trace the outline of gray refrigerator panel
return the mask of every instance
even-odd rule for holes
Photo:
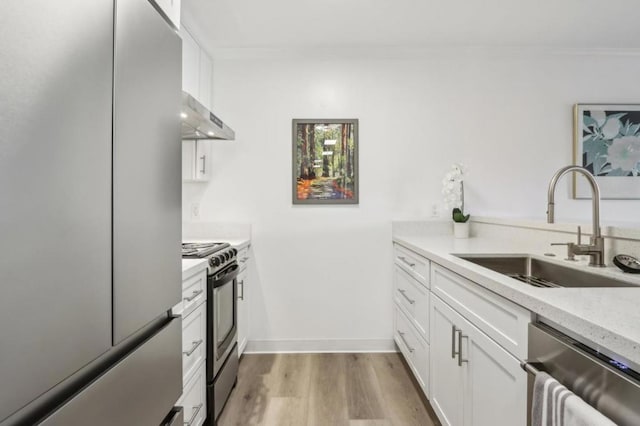
[[[113,0],[69,0],[62,2],[42,0],[3,0],[0,15],[0,282],[2,293],[0,297],[0,421],[102,354],[111,347],[111,177]]]
[[[148,1],[123,1],[116,2],[116,36],[114,78],[114,162],[113,166],[114,194],[113,203],[114,235],[113,342],[116,344],[177,303],[181,296],[181,151],[180,126],[181,76],[181,40]]]
[[[118,425],[125,426],[153,426],[160,425],[169,413],[182,392],[181,349],[181,340],[182,328],[180,317],[174,319],[160,331],[100,377],[40,424],[44,426],[64,426],[77,425],[110,426]]]

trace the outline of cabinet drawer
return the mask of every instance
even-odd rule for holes
[[[197,371],[199,364],[205,359],[206,355],[206,303],[203,303],[194,311],[183,318],[182,347],[183,384],[187,382],[192,375]]]
[[[430,262],[426,259],[419,255],[395,243],[394,248],[394,262],[399,265],[411,274],[416,279],[420,282],[429,287],[430,269]]]
[[[183,316],[187,316],[206,300],[207,290],[207,270],[205,269],[183,280],[182,285],[182,299],[180,303],[174,307],[174,314],[179,314]]]
[[[527,330],[532,318],[531,312],[464,278],[445,268],[434,264],[431,273],[432,291],[458,312],[517,358],[524,360],[527,356]]]
[[[198,366],[198,371],[187,383],[184,388],[183,393],[178,401],[177,405],[182,406],[184,413],[184,425],[196,426],[200,426],[205,422],[207,410],[206,403],[206,380],[205,361]]]
[[[430,293],[428,289],[417,281],[403,269],[396,265],[394,269],[394,297],[398,305],[402,307],[417,330],[422,337],[429,342],[429,303]]]
[[[412,370],[423,391],[428,398],[429,396],[428,386],[429,382],[429,346],[427,342],[421,338],[407,317],[396,304],[395,311],[395,324],[394,339]]]

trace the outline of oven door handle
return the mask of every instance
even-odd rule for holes
[[[212,280],[212,288],[217,288],[222,286],[234,280],[237,276],[239,272],[239,265],[235,264],[230,266],[222,276],[216,276],[216,278]]]

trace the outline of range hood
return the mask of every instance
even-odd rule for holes
[[[227,126],[215,115],[206,108],[188,93],[183,91],[182,94],[181,117],[182,126],[182,140],[189,140],[214,139],[221,140],[235,140],[235,132]]]

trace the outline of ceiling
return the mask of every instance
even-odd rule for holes
[[[591,49],[612,48],[621,49],[640,48],[640,2],[634,0],[350,0],[182,0],[183,21],[208,49],[247,47],[293,48],[310,47],[383,47],[396,46],[419,47],[475,46],[525,46]]]

